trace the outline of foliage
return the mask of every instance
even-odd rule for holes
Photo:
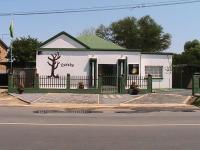
[[[33,61],[35,60],[36,53],[36,49],[40,47],[41,42],[34,38],[32,38],[30,36],[26,37],[17,38],[13,41],[12,46],[13,50],[12,48],[13,53],[14,61],[18,62],[22,62]],[[10,53],[9,54],[10,56]]]
[[[192,40],[194,41],[189,41],[185,43],[184,48],[184,52],[183,52],[180,54],[178,54],[174,55],[173,62],[173,64],[199,64],[200,66],[200,41],[196,40]]]
[[[123,19],[116,22],[111,23],[108,27],[101,25],[97,28],[96,33],[96,35],[104,39],[110,40],[115,43],[123,47],[130,49],[141,49],[142,51],[149,52],[162,51],[166,49],[170,46],[171,42],[171,38],[170,34],[166,33],[163,32],[163,28],[159,25],[149,16],[144,16],[143,18],[137,19],[133,17],[127,17]]]
[[[22,94],[24,90],[24,86],[23,82],[21,82],[23,83],[19,82],[17,88],[18,93],[21,94]]]
[[[79,36],[88,35],[95,35],[95,33],[96,29],[93,27],[89,27],[91,28],[88,28],[82,31],[83,32],[79,34]]]
[[[135,82],[131,82],[133,83],[130,85],[129,93],[132,95],[137,95],[139,93],[139,89],[137,84]]]
[[[84,85],[83,82],[79,82],[78,85],[79,90],[80,89],[84,89]]]

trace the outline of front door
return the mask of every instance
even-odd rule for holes
[[[117,64],[99,64],[98,67],[98,71],[99,75],[102,75],[102,83],[101,92],[104,93],[118,93],[118,83],[117,68]]]

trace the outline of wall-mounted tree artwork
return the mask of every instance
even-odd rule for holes
[[[58,51],[57,53],[51,54],[51,56],[47,58],[51,61],[49,62],[50,61],[46,62],[51,66],[51,75],[47,77],[51,77],[58,78],[60,77],[57,75],[55,75],[55,70],[59,67],[57,66],[61,63],[59,61],[58,63],[58,58],[59,60],[61,56],[60,55]]]

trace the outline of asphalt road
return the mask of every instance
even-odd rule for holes
[[[20,107],[22,108],[10,107],[0,107],[0,150],[162,150],[199,150],[200,128],[200,111],[192,112],[182,112],[166,111],[162,112],[156,111],[139,111],[136,113],[116,113],[108,111],[104,111],[104,113],[78,114],[68,113],[49,113],[43,114],[33,113],[36,109]]]

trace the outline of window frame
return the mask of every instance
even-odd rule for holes
[[[147,65],[149,66],[145,66],[145,76],[148,76],[149,74],[153,76],[151,77],[154,79],[163,79],[163,66],[159,66]],[[156,70],[157,68],[159,70]],[[154,69],[153,71],[151,70]],[[150,74],[149,72],[150,69]],[[156,69],[155,68],[156,66]],[[147,72],[149,73],[146,73]]]
[[[128,75],[133,75],[138,76],[140,73],[140,68],[139,64],[132,64],[128,64]],[[134,65],[137,65],[138,71],[138,73],[136,74],[130,74],[130,65],[133,65],[134,68]]]

